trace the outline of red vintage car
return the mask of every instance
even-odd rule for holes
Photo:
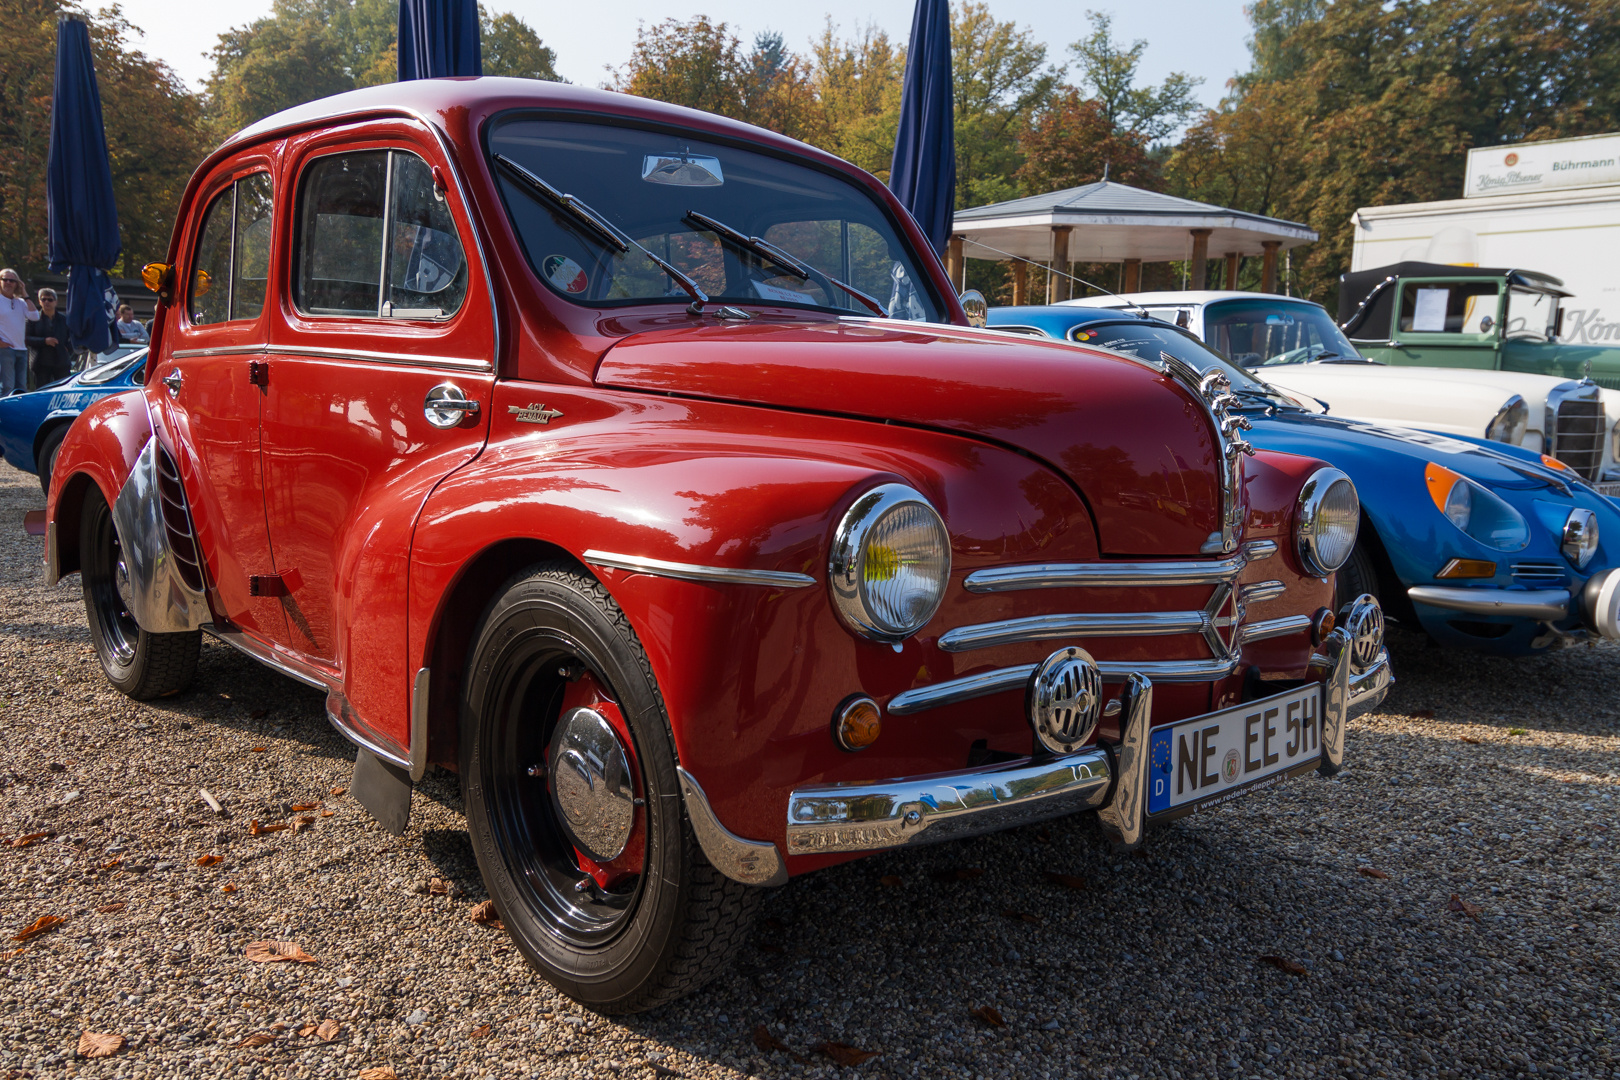
[[[1346,719],[1382,699],[1391,678],[1375,601],[1334,602],[1333,574],[1354,543],[1359,503],[1345,476],[1318,460],[1251,451],[1224,387],[1166,354],[1156,361],[975,329],[910,216],[876,179],[841,160],[767,131],[643,99],[537,82],[481,78],[383,85],[294,108],[238,133],[203,162],[184,193],[167,263],[147,268],[160,297],[146,386],[89,408],[62,443],[46,509],[48,578],[80,572],[94,643],[110,681],[137,699],[176,692],[193,678],[203,630],[326,695],[330,721],[358,746],[354,792],[389,829],[404,831],[413,783],[432,764],[459,772],[469,830],[490,895],[525,956],[565,993],[608,1013],[644,1009],[682,994],[714,973],[743,938],[760,888],[861,854],[1093,810],[1114,844],[1138,845],[1146,826],[1342,760]]]

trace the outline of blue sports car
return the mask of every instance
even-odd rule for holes
[[[97,358],[97,363],[74,375],[31,392],[0,398],[0,451],[7,462],[24,471],[36,473],[47,492],[56,453],[71,422],[93,402],[105,395],[125,392],[141,384],[147,352],[146,346],[123,347]]]
[[[1620,508],[1557,460],[1504,443],[1380,426],[1327,415],[1321,403],[1289,397],[1228,361],[1190,333],[1143,312],[1069,306],[990,308],[990,328],[1111,350],[1163,368],[1165,353],[1205,373],[1224,374],[1238,403],[1231,409],[1251,424],[1247,438],[1255,447],[1318,457],[1350,475],[1362,500],[1360,532],[1354,552],[1338,573],[1339,602],[1369,591],[1395,620],[1420,628],[1441,644],[1503,655],[1526,655],[1592,636],[1620,638]]]

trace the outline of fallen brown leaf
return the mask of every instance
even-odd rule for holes
[[[99,913],[106,914],[120,912],[126,908],[126,903],[122,902],[118,902],[101,906],[97,909]]]
[[[342,787],[334,787],[330,790],[329,794],[334,797],[338,797],[343,796],[346,792],[346,788]]]
[[[1407,715],[1413,719],[1433,719],[1435,716],[1435,711],[1431,709],[1415,710]]]
[[[880,1052],[866,1051],[843,1044],[831,1042],[822,1042],[813,1049],[832,1059],[840,1065],[848,1067],[859,1065],[872,1058],[878,1056]]]
[[[1041,925],[1044,921],[1041,916],[1035,914],[1010,910],[1003,910],[1002,915],[1008,918],[1018,920],[1035,925]]]
[[[1389,879],[1391,875],[1378,869],[1366,866],[1359,866],[1356,871],[1361,875],[1377,879]]]
[[[245,959],[258,963],[268,963],[286,961],[302,963],[318,963],[317,959],[306,953],[297,943],[286,941],[256,941],[248,944],[245,949]]]
[[[249,1049],[261,1047],[269,1044],[279,1038],[276,1034],[268,1032],[258,1032],[248,1036],[235,1046],[239,1049]]]
[[[935,882],[958,882],[976,879],[984,874],[984,869],[975,867],[960,867],[934,872],[930,875]]]
[[[214,854],[208,854],[202,856],[195,860],[196,864],[201,867],[209,867],[214,866],[223,861],[222,857]]]
[[[13,958],[26,950],[26,946],[21,946],[17,948],[4,952],[0,952],[0,958]]]
[[[322,1042],[332,1042],[341,1031],[341,1022],[331,1018],[325,1018],[315,1028],[315,1034]]]
[[[971,1010],[971,1015],[991,1027],[998,1028],[1004,1028],[1008,1025],[997,1009],[991,1006],[987,1005]]]
[[[292,823],[292,827],[295,834],[300,832],[312,826],[316,820],[313,815],[305,814],[295,818]]]
[[[885,875],[880,878],[880,884],[886,887],[900,887],[903,883],[903,879],[897,875]]]
[[[234,893],[238,888],[234,883],[226,882],[220,886],[220,891],[223,893]]]
[[[399,1080],[395,1071],[391,1066],[384,1065],[365,1069],[358,1074],[357,1080]]]
[[[258,746],[250,748],[250,752],[257,753],[261,753],[267,750],[267,746]]]
[[[29,834],[16,838],[10,842],[10,846],[14,848],[23,848],[29,846],[53,835],[50,831]]]
[[[1470,917],[1476,918],[1484,911],[1482,907],[1461,899],[1458,894],[1451,894],[1447,907],[1451,911],[1460,913]]]
[[[291,826],[285,823],[278,823],[262,824],[256,819],[251,819],[250,824],[250,835],[255,836],[286,830]]]
[[[1290,959],[1275,955],[1262,955],[1259,959],[1263,962],[1267,963],[1290,975],[1298,977],[1307,975],[1307,969],[1302,965]]]
[[[504,925],[501,921],[493,901],[486,900],[472,907],[469,912],[469,919],[479,924],[500,930],[505,930]]]
[[[491,1035],[492,1029],[491,1024],[485,1023],[469,1031],[469,1038],[485,1038]]]
[[[1482,745],[1482,740],[1472,737],[1465,736],[1462,740],[1465,743],[1473,745]]]
[[[767,1052],[777,1051],[790,1052],[788,1047],[773,1035],[764,1023],[760,1023],[754,1028],[752,1034],[752,1039],[756,1047],[762,1051]]]
[[[25,942],[58,926],[64,922],[64,918],[53,915],[46,915],[40,917],[33,923],[16,934],[10,939],[17,942]]]
[[[1086,889],[1086,882],[1082,877],[1049,871],[1044,871],[1043,876],[1050,883],[1077,891]]]
[[[429,880],[428,887],[429,893],[433,895],[449,895],[453,888],[452,883],[447,880],[440,878],[434,878]]]
[[[319,816],[324,818],[333,816],[334,811],[327,809],[323,809],[319,812]]]
[[[99,1058],[110,1057],[124,1047],[126,1040],[124,1036],[119,1034],[84,1031],[81,1035],[77,1049],[78,1056],[89,1058]]]
[[[292,804],[290,808],[292,812],[302,812],[313,811],[319,809],[319,802],[312,804]]]
[[[307,1023],[299,1029],[298,1033],[300,1037],[309,1037],[313,1035],[317,1029],[317,1025],[313,1023]]]
[[[122,856],[113,859],[108,862],[103,864],[99,867],[100,871],[105,872],[112,870],[122,863]]]

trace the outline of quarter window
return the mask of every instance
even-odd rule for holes
[[[270,175],[255,173],[228,186],[215,197],[206,211],[189,284],[189,317],[192,324],[201,325],[257,318],[263,310],[268,274],[273,202]]]
[[[446,317],[460,309],[466,294],[468,270],[463,249],[443,194],[435,185],[431,169],[420,158],[406,152],[381,150],[329,156],[316,162],[307,170],[301,191],[294,299],[299,310],[311,315],[429,319]]]

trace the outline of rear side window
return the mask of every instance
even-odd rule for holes
[[[1433,333],[1478,334],[1487,332],[1490,325],[1485,319],[1495,320],[1499,287],[1495,281],[1407,282],[1402,284],[1399,331],[1411,333]]]
[[[231,184],[217,195],[207,208],[188,287],[188,314],[193,326],[257,318],[263,310],[268,274],[273,205],[271,181],[268,173],[254,173]]]
[[[431,319],[447,317],[460,309],[465,297],[468,271],[463,248],[443,193],[436,188],[430,168],[417,156],[401,151],[380,150],[328,156],[313,163],[305,173],[300,194],[294,299],[299,310],[309,315]]]

